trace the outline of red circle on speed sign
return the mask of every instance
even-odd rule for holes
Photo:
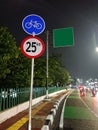
[[[45,48],[45,44],[44,44],[43,40],[38,37],[34,36],[29,36],[25,38],[21,43],[21,51],[26,57],[31,58],[37,58],[41,56],[44,52]]]

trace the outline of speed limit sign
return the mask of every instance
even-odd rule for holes
[[[21,50],[24,55],[29,58],[38,58],[39,57],[44,53],[45,47],[43,40],[38,37],[34,36],[29,36],[25,38],[21,43]]]

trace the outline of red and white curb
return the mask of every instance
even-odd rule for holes
[[[51,130],[52,125],[54,120],[54,118],[56,114],[60,104],[63,99],[68,95],[70,94],[68,93],[64,95],[63,95],[60,99],[56,101],[52,109],[51,110],[50,114],[46,117],[45,122],[46,123],[42,126],[41,130]],[[66,98],[65,100],[62,111],[60,119],[60,122],[59,127],[62,128],[63,126],[62,121],[63,123],[62,119],[63,121],[64,109],[66,101]]]

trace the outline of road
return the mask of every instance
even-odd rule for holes
[[[80,96],[77,89],[73,91],[71,90],[65,91],[61,93],[57,94],[53,96],[48,100],[43,101],[38,104],[34,105],[32,108],[32,130],[43,130],[45,129],[40,129],[45,125],[50,126],[45,130],[60,130],[59,125],[61,117],[62,112],[63,113],[64,119],[63,128],[62,130],[98,130],[98,97],[92,97],[90,92],[86,93],[87,94],[83,97],[80,97]],[[1,124],[0,125],[0,130],[27,130],[28,128],[28,110],[26,110],[13,117],[6,121]],[[46,122],[47,121],[49,121],[50,120],[46,118],[49,116],[51,117],[51,121],[49,122],[52,122],[51,125]],[[60,103],[59,102],[61,98],[64,95],[66,95]],[[50,110],[56,110],[56,115],[54,114],[55,112]],[[65,105],[64,107],[64,103],[66,101]],[[64,111],[61,110],[64,108]],[[69,93],[67,96],[67,92]],[[50,112],[54,112],[53,114]],[[58,105],[58,109],[57,107]],[[59,106],[58,104],[59,103]]]
[[[98,98],[96,94],[96,97],[92,97],[91,92],[87,92],[85,96],[84,97],[80,97],[80,96],[77,90],[75,90],[68,98],[66,102],[66,104],[64,114],[64,129],[62,130],[98,130]]]

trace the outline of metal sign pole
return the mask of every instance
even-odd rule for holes
[[[34,35],[32,36],[30,36],[24,39],[21,44],[21,51],[26,57],[31,58],[32,58],[31,76],[31,80],[30,93],[29,108],[29,119],[28,130],[31,130],[31,125],[32,125],[31,121],[32,117],[31,118],[32,114],[32,100],[33,86],[33,82],[34,78],[33,80],[34,75],[33,77],[34,73],[34,58],[36,58],[40,57],[43,53],[45,49],[44,44],[44,43],[40,38],[36,37],[33,37],[36,35],[40,34],[44,31],[45,27],[45,23],[43,19],[43,17],[42,19],[39,15],[33,14],[27,16],[23,19],[22,24],[23,29],[27,34],[32,35]],[[37,22],[38,26],[37,27],[33,26],[32,20],[33,18],[34,23],[35,21],[34,26]],[[38,43],[40,44],[37,44]]]
[[[49,31],[46,32],[47,37],[45,38],[47,38],[46,41],[47,39],[46,44],[46,97],[48,100],[48,59],[49,55],[48,46],[48,39]]]
[[[31,130],[32,122],[32,100],[33,86],[33,79],[34,75],[33,77],[34,73],[34,58],[32,58],[31,71],[31,83],[30,90],[30,94],[29,107],[29,119],[28,130]]]

